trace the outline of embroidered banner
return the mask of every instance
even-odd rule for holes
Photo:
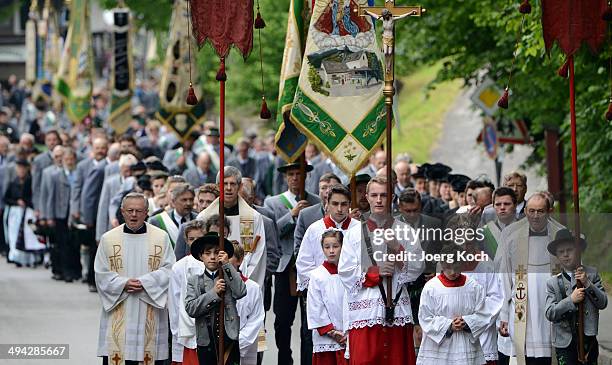
[[[338,166],[348,175],[353,175],[368,158],[373,149],[383,141],[386,123],[386,111],[382,92],[384,85],[384,74],[380,50],[377,44],[375,30],[370,17],[360,17],[357,12],[359,5],[367,6],[368,0],[316,0],[310,24],[304,59],[291,111],[291,119],[297,128],[329,155]]]
[[[111,87],[112,93],[111,97],[109,123],[112,128],[119,134],[125,133],[128,129],[131,118],[131,103],[133,84],[133,66],[130,29],[130,13],[128,8],[118,8],[113,10],[114,27],[113,28],[113,55],[111,69]]]

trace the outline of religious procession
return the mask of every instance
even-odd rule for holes
[[[612,198],[612,4],[605,0],[516,0],[444,3],[426,0],[417,6],[403,0],[11,0],[0,3],[0,191],[0,364],[211,365],[535,365],[612,364],[612,314],[607,308],[612,282]]]

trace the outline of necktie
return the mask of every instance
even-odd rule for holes
[[[183,224],[187,222],[187,216],[185,216],[181,218],[181,224]]]

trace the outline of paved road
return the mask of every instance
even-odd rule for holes
[[[469,99],[471,91],[464,92],[454,101],[452,106],[445,118],[443,129],[440,139],[432,151],[431,160],[444,163],[453,168],[453,173],[460,173],[474,178],[482,174],[488,175],[492,182],[496,185],[495,164],[487,155],[483,146],[476,143],[476,139],[482,128],[482,118],[479,111],[472,108],[473,103]],[[502,176],[511,171],[519,169],[524,170],[520,167],[531,153],[532,147],[516,145],[514,151],[510,154],[503,156]],[[537,175],[534,169],[527,170],[529,193],[540,190],[546,190],[547,183],[545,178]]]
[[[89,293],[85,284],[60,282],[50,279],[50,270],[26,268],[20,268],[7,264],[5,258],[0,258],[0,344],[36,343],[43,344],[70,344],[70,360],[0,360],[0,365],[51,365],[55,364],[68,365],[93,365],[102,363],[95,356],[97,347],[100,306],[98,295]],[[266,326],[268,330],[268,350],[264,356],[264,365],[276,365],[276,349],[273,333],[274,314],[269,311]],[[295,361],[299,361],[299,308],[292,332],[292,347]]]

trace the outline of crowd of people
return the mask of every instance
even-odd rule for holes
[[[256,364],[262,361],[267,346],[263,319],[271,308],[275,315],[273,327],[278,364],[332,364],[507,364],[515,355],[521,364],[550,364],[555,355],[561,364],[577,364],[576,316],[578,303],[584,303],[586,344],[589,364],[597,363],[597,311],[605,308],[608,301],[596,268],[582,266],[579,257],[587,242],[575,247],[573,234],[553,218],[554,199],[548,192],[536,192],[527,198],[527,177],[518,171],[506,175],[498,188],[485,177],[473,178],[456,173],[442,163],[416,165],[408,156],[397,156],[388,178],[384,150],[376,151],[352,180],[312,143],[306,147],[306,166],[286,162],[276,155],[273,132],[263,135],[248,133],[235,144],[221,146],[218,124],[208,121],[180,140],[154,118],[154,103],[136,101],[129,132],[117,136],[105,122],[108,96],[95,94],[91,118],[74,127],[59,109],[42,100],[34,101],[23,85],[12,78],[0,97],[0,174],[3,220],[0,251],[17,267],[48,266],[53,280],[84,283],[100,296],[102,305],[98,352],[105,364],[164,363],[207,364],[217,362],[219,338],[223,337],[227,364]],[[432,236],[384,237],[384,244],[377,244],[379,229],[432,231]],[[300,356],[291,353],[291,332],[300,305]],[[219,219],[220,190],[224,192],[224,220]],[[489,259],[462,261],[466,253]],[[387,178],[393,179],[394,195],[387,194]],[[448,228],[456,234],[450,238],[437,234]],[[219,169],[224,168],[224,186],[219,185]],[[225,164],[219,160],[220,148],[225,148]],[[223,326],[218,322],[223,301]],[[468,238],[469,229],[482,233]],[[391,256],[414,258],[392,261]]]

